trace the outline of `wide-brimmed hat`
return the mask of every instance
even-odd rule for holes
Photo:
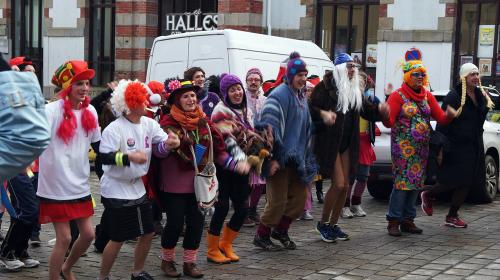
[[[175,102],[175,96],[182,94],[189,91],[192,91],[196,93],[200,88],[199,86],[193,85],[192,81],[191,81],[187,79],[182,79],[184,80],[179,80],[177,84],[174,80],[174,83],[170,82],[169,85],[170,89],[174,88],[170,95],[169,94],[167,102],[170,104],[174,104]]]
[[[86,61],[80,60],[70,60],[61,65],[54,73],[51,82],[56,86],[62,89],[66,89],[70,86],[77,81],[85,80],[89,80],[93,78],[96,72],[92,69],[89,69]]]

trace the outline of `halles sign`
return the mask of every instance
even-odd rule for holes
[[[172,34],[188,32],[195,31],[200,31],[213,30],[217,29],[218,19],[218,14],[214,13],[202,13],[200,9],[198,9],[191,13],[187,12],[183,13],[175,13],[166,15],[166,31]]]

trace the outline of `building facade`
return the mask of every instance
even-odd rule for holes
[[[422,49],[424,62],[429,70],[431,87],[438,90],[448,89],[456,80],[459,66],[465,62],[473,62],[479,66],[485,84],[500,84],[500,3],[496,0],[308,0],[0,0],[0,50],[6,58],[22,55],[31,57],[37,65],[39,78],[45,92],[50,95],[50,77],[58,65],[69,59],[86,59],[97,72],[93,84],[99,87],[114,79],[127,78],[144,80],[151,46],[155,37],[181,32],[230,28],[298,39],[314,41],[331,57],[340,52],[350,53],[366,72],[376,77],[377,92],[381,92],[389,84],[399,85],[401,81],[400,63],[406,49],[416,47]]]

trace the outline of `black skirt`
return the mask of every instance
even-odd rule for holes
[[[130,240],[143,235],[154,232],[152,209],[152,205],[149,200],[145,200],[140,204],[132,206],[118,207],[105,207],[103,214],[103,218],[106,222],[103,226],[106,230],[111,240],[117,242],[123,242],[127,240]]]

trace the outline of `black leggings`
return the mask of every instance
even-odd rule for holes
[[[158,192],[162,204],[165,208],[167,216],[167,222],[162,234],[161,242],[162,248],[171,249],[175,247],[177,243],[185,222],[186,226],[186,229],[183,241],[183,249],[194,250],[199,248],[203,230],[204,217],[198,208],[196,198],[194,193],[182,194]]]
[[[218,200],[215,205],[215,211],[210,224],[209,232],[213,235],[219,236],[224,223],[224,221],[229,211],[229,200],[231,200],[234,210],[234,212],[227,226],[234,231],[238,232],[241,228],[246,217],[248,209],[248,204],[247,200],[251,190],[248,179],[248,175],[242,175],[223,169],[218,166],[217,169],[217,176],[219,183],[219,191]]]
[[[428,194],[432,197],[440,193],[449,191],[453,191],[451,204],[448,215],[454,217],[458,216],[458,211],[465,200],[469,192],[470,188],[469,186],[462,186],[444,185],[438,183],[428,189]]]

